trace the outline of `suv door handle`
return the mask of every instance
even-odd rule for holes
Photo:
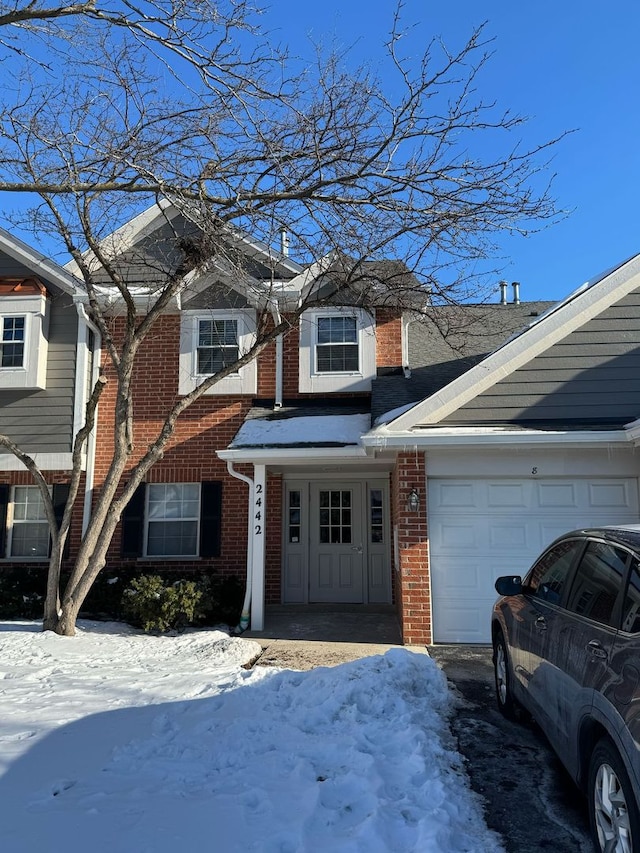
[[[606,659],[608,656],[606,651],[597,640],[593,640],[588,643],[586,647],[588,651],[593,657],[601,659]]]

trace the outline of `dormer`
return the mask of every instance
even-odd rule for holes
[[[46,378],[48,343],[49,305],[47,291],[43,284],[35,277],[23,278],[0,278],[0,390],[37,390],[46,388]]]

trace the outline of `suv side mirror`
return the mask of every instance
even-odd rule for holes
[[[502,596],[511,596],[521,594],[523,589],[521,576],[500,576],[495,582],[495,588],[498,594]]]

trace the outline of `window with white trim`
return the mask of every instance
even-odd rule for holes
[[[234,309],[232,310],[184,311],[181,318],[181,340],[178,394],[186,394],[193,390],[209,376],[214,375],[235,362],[250,349],[255,340],[256,317],[253,309]],[[255,394],[257,390],[257,369],[255,360],[219,380],[206,393],[211,395],[222,394]]]
[[[317,373],[334,373],[355,372],[359,371],[359,348],[357,324],[356,316],[330,316],[317,317],[315,356]]]
[[[24,352],[25,340],[26,316],[4,316],[2,319],[2,334],[0,342],[0,368],[13,367],[24,367]]]
[[[25,294],[13,294],[0,296],[0,389],[44,389],[46,385],[46,374],[48,347],[48,303],[45,295]]]
[[[14,486],[13,491],[13,498],[11,506],[10,533],[8,552],[9,556],[16,557],[47,558],[49,551],[49,527],[45,513],[44,502],[38,486]]]
[[[300,392],[325,393],[344,391],[369,391],[376,372],[375,323],[373,316],[363,309],[349,306],[312,309],[303,313],[300,319],[299,385]]]
[[[198,319],[197,371],[198,375],[205,376],[217,373],[238,360],[239,355],[238,332],[238,319]]]
[[[200,508],[200,485],[195,482],[178,484],[149,484],[147,488],[146,532],[145,555],[150,556],[196,556],[198,552]]]

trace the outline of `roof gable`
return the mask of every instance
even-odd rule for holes
[[[640,254],[605,274],[586,284],[532,323],[529,327],[463,374],[388,423],[386,429],[392,432],[410,430],[417,426],[439,424],[470,401],[482,394],[584,325],[640,286]]]
[[[80,283],[66,270],[34,248],[25,243],[4,229],[0,228],[0,252],[32,271],[35,277],[46,282],[50,282],[64,292],[72,295],[76,294],[78,287]]]

